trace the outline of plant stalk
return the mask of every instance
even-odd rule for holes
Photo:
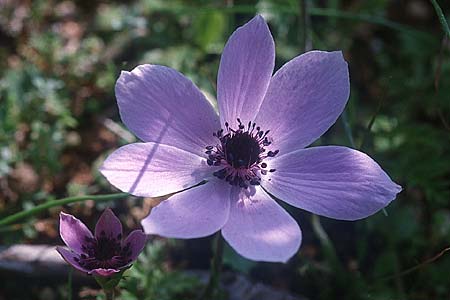
[[[114,193],[116,194],[96,195],[91,195],[71,197],[64,198],[56,200],[51,200],[32,208],[28,210],[21,211],[12,215],[6,217],[0,220],[0,226],[3,226],[15,223],[20,220],[37,214],[50,208],[54,207],[87,200],[102,201],[112,200],[128,196],[128,193]]]
[[[441,24],[443,30],[447,36],[448,37],[450,38],[450,28],[448,24],[445,16],[441,8],[437,2],[436,0],[430,0],[435,10]]]
[[[68,298],[66,299],[71,300],[72,300],[72,296],[73,290],[72,291],[73,277],[73,269],[71,268],[69,269],[68,278]]]
[[[114,289],[104,289],[105,297],[106,300],[114,300],[115,296],[114,298]]]
[[[309,29],[310,29],[310,25],[309,6],[307,2],[309,0],[300,0],[299,3],[299,10],[300,8],[299,14],[300,20],[299,20],[301,25],[300,28],[300,40],[301,46],[300,44],[300,49],[302,53],[309,51],[312,49],[312,42],[310,38],[310,34]]]
[[[217,232],[215,239],[215,246],[213,250],[213,257],[211,262],[211,266],[210,277],[207,285],[200,299],[204,300],[217,299],[214,296],[217,291],[219,285],[222,266],[223,256],[224,242],[220,232]]]

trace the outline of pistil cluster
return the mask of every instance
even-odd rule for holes
[[[270,130],[264,131],[255,123],[250,121],[246,127],[238,117],[237,122],[238,128],[234,129],[230,127],[228,122],[225,122],[225,130],[221,129],[212,134],[218,138],[220,143],[214,146],[207,146],[205,152],[208,156],[207,160],[207,164],[211,166],[223,166],[223,168],[213,173],[214,176],[225,180],[232,185],[246,188],[250,185],[259,185],[261,181],[260,174],[265,175],[269,172],[274,172],[275,168],[267,170],[267,163],[263,162],[265,158],[276,156],[280,150],[268,151],[265,149],[273,143],[269,136]]]

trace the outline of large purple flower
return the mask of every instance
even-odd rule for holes
[[[297,57],[286,64],[273,75],[275,53],[273,38],[262,16],[257,16],[235,31],[228,41],[222,54],[217,81],[218,115],[199,90],[191,81],[173,69],[157,65],[140,65],[130,72],[122,72],[116,84],[116,94],[122,120],[144,143],[131,144],[120,148],[108,157],[100,170],[115,187],[138,196],[155,197],[181,191],[154,208],[149,216],[141,222],[146,233],[178,238],[193,238],[207,236],[219,230],[230,245],[243,256],[254,260],[271,261],[285,261],[298,251],[301,240],[301,231],[294,219],[271,198],[270,194],[292,205],[326,217],[347,220],[356,220],[373,214],[390,203],[401,189],[370,157],[361,152],[344,147],[333,146],[305,148],[327,131],[342,112],[349,96],[349,81],[348,68],[341,52],[311,51]]]
[[[71,215],[61,212],[60,217],[60,235],[64,242],[69,248],[57,247],[57,250],[66,261],[78,270],[90,274],[108,277],[120,272],[130,266],[144,248],[146,240],[146,235],[140,230],[135,230],[130,233],[126,239],[122,240],[122,226],[119,220],[110,209],[106,209],[97,222],[94,236],[91,232],[80,220]]]

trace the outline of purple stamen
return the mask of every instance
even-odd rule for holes
[[[259,185],[261,180],[259,173],[263,175],[267,174],[267,170],[260,170],[267,167],[267,163],[262,161],[267,157],[273,157],[278,154],[279,150],[271,151],[264,155],[266,149],[271,143],[267,136],[270,130],[262,131],[260,127],[250,121],[247,126],[247,131],[240,118],[237,118],[238,127],[236,130],[230,127],[228,122],[225,122],[226,134],[222,128],[212,135],[219,139],[220,143],[214,146],[206,146],[207,162],[208,166],[223,166],[225,167],[213,173],[214,176],[226,180],[229,184],[243,188],[247,188],[250,185]],[[271,169],[270,172],[276,171]]]

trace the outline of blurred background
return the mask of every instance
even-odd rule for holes
[[[129,70],[142,63],[167,65],[185,74],[214,100],[216,76],[221,52],[228,35],[259,12],[268,22],[276,44],[276,69],[306,49],[342,50],[350,68],[351,96],[344,115],[316,144],[338,144],[360,149],[373,157],[405,189],[387,209],[365,220],[349,222],[320,218],[286,206],[302,227],[304,237],[300,252],[287,264],[257,263],[246,260],[227,248],[225,252],[225,270],[242,274],[252,282],[259,282],[294,295],[315,299],[450,299],[450,254],[445,253],[450,241],[450,41],[445,35],[431,2],[423,0],[336,0],[306,1],[274,0],[223,1],[163,0],[110,1],[0,0],[0,218],[28,209],[49,200],[70,196],[116,192],[96,170],[99,165],[115,148],[137,140],[120,121],[114,95],[114,86],[121,70]],[[123,299],[192,299],[200,283],[184,270],[207,269],[211,255],[210,238],[187,241],[153,238],[148,248],[123,285]],[[0,268],[0,299],[66,299],[69,292],[79,299],[100,299],[95,282],[87,281],[68,289],[67,278],[13,274]],[[0,228],[0,245],[27,244],[62,244],[58,232],[58,214],[62,207],[56,207],[15,225]],[[65,211],[77,216],[92,228],[101,211],[109,205],[118,214],[128,231],[139,226],[139,221],[158,200],[130,198],[110,202],[87,201],[64,207]],[[450,16],[450,2],[441,0],[440,5],[446,17]]]

